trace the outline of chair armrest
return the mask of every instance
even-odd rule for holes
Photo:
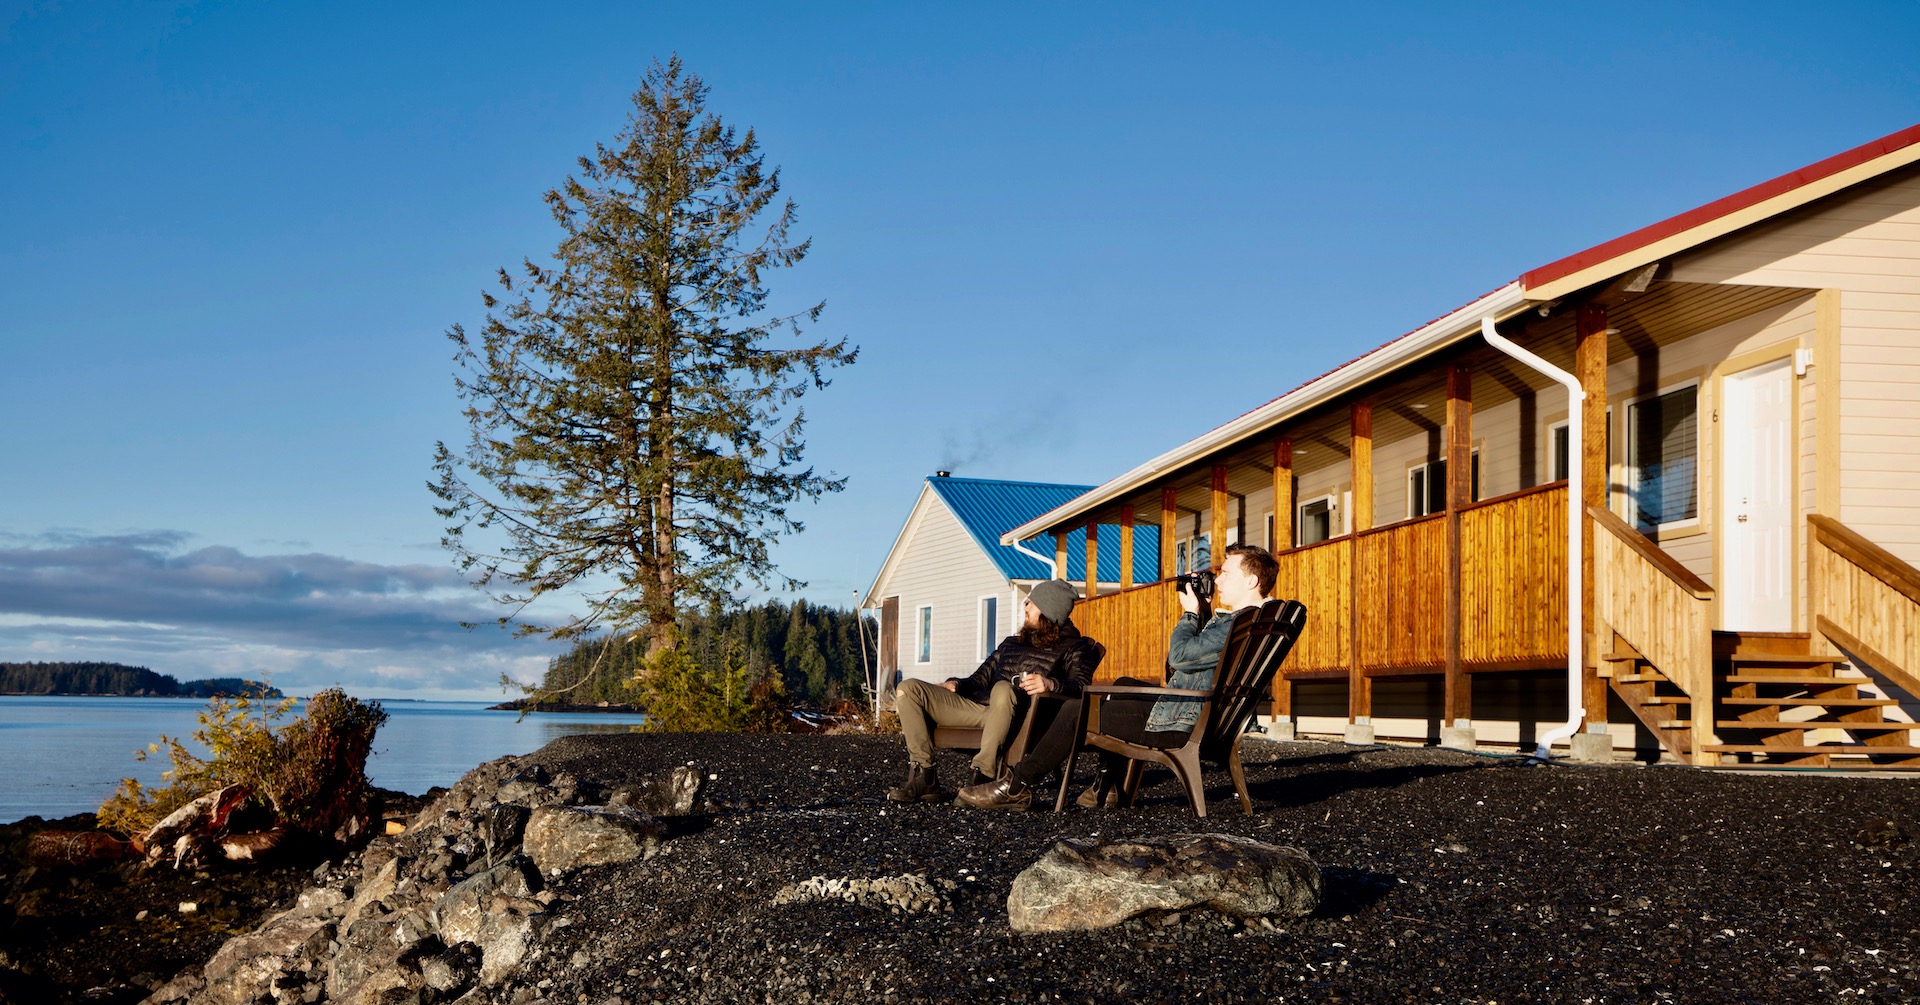
[[[1213,692],[1209,690],[1165,687],[1159,686],[1089,685],[1083,689],[1088,695],[1132,695],[1209,697]]]

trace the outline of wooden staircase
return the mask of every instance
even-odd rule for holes
[[[1839,676],[1835,660],[1813,654],[1810,635],[1794,633],[1717,632],[1713,632],[1713,731],[1716,741],[1702,745],[1722,767],[1794,766],[1827,768],[1920,769],[1920,746],[1914,746],[1914,732],[1920,724],[1888,720],[1886,711],[1900,703],[1895,699],[1862,695],[1865,676]],[[1611,668],[1612,689],[1666,748],[1687,763],[1695,763],[1692,699],[1630,646],[1617,639],[1611,651],[1601,657]]]

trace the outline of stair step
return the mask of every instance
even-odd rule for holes
[[[1871,746],[1856,744],[1835,744],[1788,746],[1771,746],[1752,744],[1723,744],[1705,744],[1705,751],[1720,753],[1825,754],[1865,756],[1872,755],[1912,756],[1920,755],[1920,747],[1910,746]]]
[[[1670,678],[1658,672],[1645,672],[1633,674],[1618,675],[1613,678],[1616,682],[1624,684],[1643,683],[1671,683]]]
[[[1871,683],[1868,679],[1861,677],[1808,676],[1780,674],[1748,674],[1736,673],[1720,678],[1721,682],[1732,684],[1796,684],[1806,686],[1857,686]]]
[[[1716,729],[1733,728],[1767,730],[1796,729],[1840,729],[1852,732],[1888,732],[1909,730],[1920,728],[1920,724],[1910,723],[1813,721],[1747,720],[1716,720]]]
[[[1600,659],[1606,662],[1638,662],[1643,661],[1644,657],[1637,653],[1629,651],[1616,651],[1603,654]]]
[[[1692,698],[1682,695],[1680,696],[1655,696],[1641,700],[1639,704],[1645,706],[1680,705],[1691,705]]]
[[[1872,698],[1835,698],[1808,696],[1802,697],[1724,697],[1716,699],[1722,705],[1766,706],[1775,705],[1807,707],[1856,708],[1895,706],[1901,703],[1894,699]]]
[[[1721,658],[1726,662],[1741,666],[1831,667],[1839,660],[1823,657],[1774,654],[1755,654],[1753,655],[1737,655]]]

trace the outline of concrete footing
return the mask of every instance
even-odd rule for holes
[[[1614,749],[1611,734],[1603,732],[1599,733],[1581,731],[1570,738],[1571,746],[1569,756],[1571,760],[1582,762],[1607,762],[1613,759]]]
[[[1477,747],[1476,732],[1471,726],[1463,725],[1442,726],[1440,730],[1440,746],[1447,748],[1473,752]]]
[[[1275,742],[1292,742],[1296,740],[1296,733],[1295,724],[1290,721],[1273,721],[1266,724],[1267,731],[1264,738]]]
[[[1346,744],[1371,746],[1376,743],[1374,726],[1370,723],[1349,723],[1345,728],[1343,740]]]

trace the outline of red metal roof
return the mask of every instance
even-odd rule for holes
[[[1523,288],[1531,289],[1788,192],[1914,144],[1920,141],[1920,125],[1915,125],[1640,229],[1527,272],[1520,277]]]

